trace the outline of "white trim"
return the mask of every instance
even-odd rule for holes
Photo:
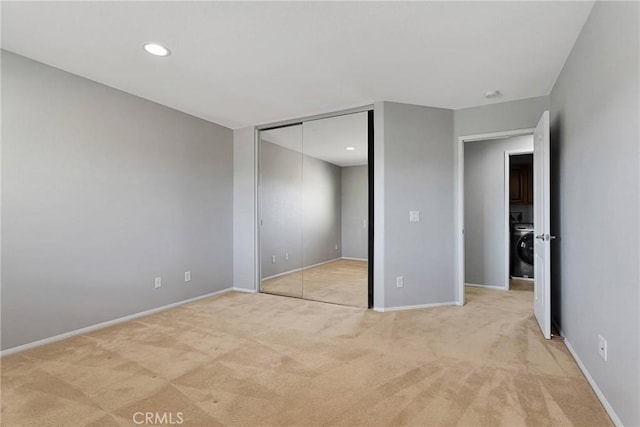
[[[254,156],[254,235],[254,278],[253,289],[256,293],[260,291],[261,261],[261,210],[262,206],[261,193],[260,156],[260,131],[254,127],[254,148],[253,152]]]
[[[338,257],[333,259],[332,259],[321,262],[307,266],[302,268],[302,270],[304,270],[316,267],[322,265],[338,261],[342,258]]]
[[[298,268],[280,273],[270,276],[264,278],[261,280],[267,280],[275,278],[296,272],[305,270],[326,264],[340,260],[342,258],[336,258],[329,260],[318,263],[304,267]]]
[[[222,290],[191,298],[174,303],[129,315],[115,319],[103,322],[50,337],[42,339],[0,351],[0,357],[6,356],[33,348],[41,346],[59,341],[76,336],[85,334],[132,320],[177,307],[189,303],[230,292],[234,288],[228,288]]]
[[[361,261],[368,262],[368,260],[367,258],[363,258],[347,257],[341,257],[340,259],[356,261]]]
[[[499,139],[504,138],[508,138],[533,134],[535,128],[523,128],[525,129],[520,129],[504,131],[484,133],[480,134],[461,136],[457,138],[463,142],[469,142],[489,140]]]
[[[505,213],[504,217],[505,225],[505,247],[504,245],[505,253],[505,279],[504,288],[509,291],[510,287],[510,268],[511,246],[510,214],[510,164],[511,162],[510,157],[514,155],[530,154],[534,153],[532,149],[515,149],[511,150],[505,150],[504,155],[504,209]]]
[[[511,250],[510,212],[510,176],[511,178],[510,169],[510,151],[506,150],[504,153],[504,207],[505,231],[505,240],[504,244],[505,264],[505,282],[504,286],[506,290],[510,289],[510,272]]]
[[[374,307],[372,311],[381,312],[390,312],[410,310],[446,306],[459,305],[454,301],[450,302],[413,305],[404,306],[388,307]]]
[[[244,288],[238,287],[233,287],[231,290],[237,292],[254,294],[259,292],[255,291],[257,290]]]
[[[373,264],[369,268],[373,270],[373,305],[385,306],[385,304],[385,229],[385,130],[384,123],[385,103],[379,101],[374,104],[374,133],[373,186],[374,192],[373,196],[374,214],[373,259],[369,261]]]
[[[484,285],[481,284],[465,283],[465,286],[472,287],[485,288],[503,291],[507,291],[508,289],[504,287],[500,286]]]
[[[457,301],[457,305],[464,306],[465,302],[465,294],[464,290],[465,276],[465,263],[464,259],[465,251],[464,220],[464,139],[459,138],[454,147],[455,156],[454,169],[454,218],[455,216],[454,235],[455,256],[454,265],[454,276],[456,284]]]
[[[464,255],[465,251],[464,244],[464,142],[479,141],[519,136],[533,134],[535,128],[526,128],[506,131],[486,133],[473,135],[459,136],[455,145],[454,150],[456,158],[454,164],[454,216],[455,214],[454,240],[456,249],[455,253],[454,276],[456,281],[457,299],[456,303],[461,306],[464,305],[465,274],[464,269]]]
[[[268,280],[283,276],[300,271],[303,269],[301,268],[295,268],[297,269],[290,270],[280,273],[275,274],[264,278],[261,280]]]
[[[565,345],[574,359],[593,390],[616,427],[623,427],[623,424],[611,405],[606,398],[604,394],[598,386],[588,370],[579,357],[577,353],[573,348],[563,331],[559,328],[555,320],[553,323],[561,336]]]

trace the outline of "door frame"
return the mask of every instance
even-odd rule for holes
[[[464,214],[464,142],[470,142],[513,137],[533,134],[535,128],[527,128],[523,129],[518,129],[461,136],[459,136],[454,148],[455,153],[454,174],[454,214],[455,222],[454,231],[455,253],[455,269],[454,274],[457,295],[456,304],[462,307],[465,303],[465,275]]]
[[[504,154],[505,158],[504,165],[504,201],[505,213],[504,217],[505,225],[505,260],[505,282],[504,286],[505,290],[510,290],[510,255],[511,251],[510,226],[510,174],[511,156],[516,155],[533,154],[533,149],[529,150],[525,149],[515,149],[513,150],[505,150]]]

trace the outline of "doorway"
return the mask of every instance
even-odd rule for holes
[[[514,262],[517,257],[512,256],[515,246],[514,237],[521,229],[532,230],[533,216],[532,194],[533,190],[532,170],[526,162],[532,156],[533,146],[533,135],[520,135],[519,136],[464,142],[464,201],[465,287],[474,287],[509,290],[515,270],[521,276],[533,277],[533,265]]]
[[[465,143],[487,141],[526,135],[533,135],[533,197],[535,204],[533,211],[534,225],[533,242],[534,271],[533,312],[543,335],[547,339],[551,339],[550,286],[551,288],[550,273],[551,243],[555,238],[550,232],[550,146],[549,111],[544,111],[535,129],[526,129],[459,137],[455,149],[455,206],[456,218],[455,223],[456,261],[455,276],[458,305],[465,305],[466,263],[465,255],[468,250],[466,246],[467,236],[466,224],[465,187],[467,181],[465,175]],[[506,253],[506,223],[503,248]],[[505,183],[507,180],[507,168],[505,167]],[[508,267],[503,262],[505,273]],[[505,190],[505,199],[509,193]],[[506,291],[508,284],[502,287]],[[504,203],[504,211],[508,209]]]
[[[373,128],[373,111],[362,111],[300,122],[284,126],[262,129],[259,133],[260,206],[259,211],[260,243],[260,292],[351,306],[370,308],[373,304],[372,268],[373,208],[372,164]]]

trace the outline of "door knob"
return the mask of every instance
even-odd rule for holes
[[[556,238],[557,237],[552,235],[546,234],[539,234],[541,235],[536,235],[535,238],[541,240],[546,241],[555,240]]]

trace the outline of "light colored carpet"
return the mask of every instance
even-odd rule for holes
[[[528,280],[516,279],[512,278],[511,280],[510,278],[509,290],[516,291],[528,291],[533,292],[534,290],[534,284],[533,280]]]
[[[364,261],[342,259],[262,281],[262,288],[263,292],[296,297],[311,300],[366,308],[368,304],[368,263]]]
[[[467,289],[467,305],[386,313],[264,294],[229,293],[74,338],[2,358],[2,426],[133,425],[132,417],[137,411],[181,414],[185,426],[243,425],[248,426],[318,425],[515,426],[525,425],[590,426],[612,425],[603,409],[562,342],[543,340],[532,314],[532,293]]]

